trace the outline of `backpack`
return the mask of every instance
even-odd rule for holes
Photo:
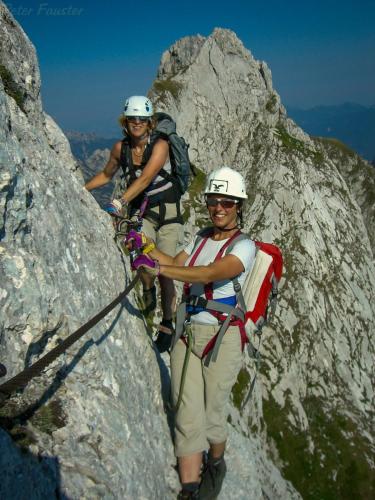
[[[177,188],[180,194],[184,194],[188,188],[191,173],[196,175],[190,162],[188,152],[189,144],[186,143],[185,139],[176,133],[176,123],[169,115],[163,112],[158,112],[153,115],[156,120],[156,128],[151,132],[149,144],[147,145],[143,154],[141,165],[144,166],[149,160],[152,154],[153,147],[157,139],[162,138],[168,142],[169,146],[169,153],[171,165],[171,175],[163,169],[159,170],[159,175],[167,182],[171,181]],[[131,170],[132,166],[130,151],[129,139],[125,138],[121,152],[121,165],[126,176],[128,168],[132,180],[136,179],[135,172]]]
[[[176,180],[181,194],[184,194],[188,190],[191,173],[195,176],[195,173],[191,164],[188,153],[189,145],[183,137],[179,136],[176,132],[176,122],[166,113],[162,112],[158,112],[154,115],[157,121],[157,125],[152,134],[157,138],[161,137],[167,140],[169,144],[170,157],[172,168],[172,175]],[[169,181],[170,175],[166,172],[161,170],[160,175]]]
[[[205,362],[206,366],[212,361],[216,361],[221,341],[229,325],[239,325],[243,348],[246,343],[251,343],[249,337],[255,333],[261,335],[262,328],[267,322],[270,316],[275,310],[278,291],[278,284],[281,278],[283,261],[280,249],[273,244],[254,241],[256,248],[256,255],[252,270],[248,273],[242,288],[236,276],[232,280],[237,303],[233,306],[216,301],[213,298],[213,284],[211,283],[205,286],[205,299],[189,295],[190,284],[185,284],[182,304],[180,306],[182,311],[177,311],[175,344],[182,333],[180,326],[182,315],[185,319],[189,306],[205,308],[222,323],[219,331],[214,341],[209,343],[202,356],[208,355]],[[204,245],[212,233],[212,228],[202,230],[198,233],[194,250],[189,265],[193,265]],[[221,248],[214,260],[220,259],[224,254],[228,254],[237,242],[250,237],[238,230]]]

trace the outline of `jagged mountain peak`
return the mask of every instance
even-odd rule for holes
[[[6,364],[9,378],[34,362],[104,307],[123,290],[131,275],[128,259],[121,253],[113,240],[114,234],[109,216],[99,209],[92,196],[82,188],[83,179],[76,174],[76,166],[65,137],[53,120],[43,114],[38,97],[38,84],[29,86],[23,63],[34,49],[0,0],[1,54],[11,76],[10,80],[2,74],[0,82],[0,142],[5,147],[1,150],[0,231],[0,263],[1,277],[0,300],[0,360]],[[134,291],[79,342],[75,344],[37,379],[1,408],[0,424],[6,419],[16,436],[26,435],[22,454],[6,431],[0,428],[0,498],[16,498],[30,496],[30,484],[34,485],[31,497],[108,498],[175,498],[179,487],[168,419],[164,409],[169,393],[168,366],[155,352],[141,312],[140,295]],[[227,454],[229,470],[223,492],[225,498],[245,498],[250,488],[256,497],[262,496],[295,499],[300,497],[267,456],[258,437],[248,439],[231,427],[231,445]],[[13,82],[18,84],[27,105],[23,107],[8,85]],[[26,422],[22,429],[17,429],[18,415],[24,415]]]
[[[210,37],[188,37],[175,44],[162,59],[162,71],[151,92],[158,108],[167,110],[177,119],[178,129],[188,140],[193,161],[207,171],[225,162],[245,174],[249,199],[244,211],[245,229],[255,238],[277,243],[284,253],[285,265],[277,313],[263,333],[262,362],[252,402],[242,410],[240,404],[249,387],[254,366],[246,360],[232,398],[227,472],[222,498],[299,498],[296,487],[304,498],[344,498],[348,491],[352,497],[373,498],[372,483],[374,447],[372,428],[374,401],[374,305],[375,273],[369,237],[373,240],[374,174],[357,156],[348,154],[340,145],[310,139],[286,117],[265,63],[256,61],[229,30],[216,29]],[[0,360],[6,360],[9,376],[16,374],[104,307],[127,283],[131,273],[127,259],[122,257],[113,241],[112,223],[82,188],[83,181],[74,174],[75,164],[60,130],[50,119],[34,120],[38,113],[38,85],[27,88],[27,71],[15,72],[31,49],[15,21],[6,21],[6,8],[0,3],[3,22],[0,41],[8,71],[25,92],[28,106],[24,112],[1,79],[0,84],[0,136],[4,149],[1,177],[0,260],[2,275],[0,294]],[[30,495],[29,483],[35,485],[34,496],[49,497],[57,494],[74,498],[176,498],[177,481],[171,439],[162,396],[168,393],[167,368],[151,347],[135,292],[116,310],[14,400],[6,410],[18,414],[33,403],[34,416],[25,427],[33,442],[21,457],[8,435],[0,429],[1,443],[6,452],[0,455],[0,497],[9,498]],[[203,174],[187,201],[195,231],[201,222],[198,201]],[[16,45],[18,40],[25,46],[20,56]],[[278,469],[292,481],[294,487],[282,477]]]
[[[193,63],[204,46],[212,47],[215,44],[224,55],[232,56],[234,55],[248,60],[252,59],[250,51],[245,48],[242,42],[232,30],[220,28],[215,28],[211,35],[207,37],[200,35],[188,36],[184,37],[173,44],[168,50],[163,53],[157,75],[158,79],[166,78],[170,78],[181,72],[185,72]]]
[[[373,356],[375,271],[372,250],[375,246],[374,214],[375,176],[371,166],[338,142],[310,137],[289,118],[272,83],[271,72],[264,62],[256,61],[232,32],[219,29],[207,38],[180,43],[182,47],[193,46],[179,71],[169,73],[170,62],[183,54],[175,44],[162,58],[166,69],[161,79],[155,81],[150,95],[158,107],[171,113],[176,119],[179,133],[188,139],[192,162],[206,172],[226,163],[241,172],[246,178],[249,201],[245,210],[245,228],[254,238],[279,243],[285,256],[284,277],[277,316],[264,341],[265,362],[259,421],[256,412],[248,412],[251,422],[261,430],[266,421],[272,449],[276,445],[290,477],[303,463],[309,471],[317,461],[324,463],[325,477],[316,471],[309,484],[302,473],[293,479],[306,498],[316,494],[316,484],[322,484],[318,497],[341,496],[327,470],[340,470],[340,484],[345,483],[345,465],[352,460],[352,450],[346,444],[345,431],[335,438],[322,439],[319,433],[322,421],[326,433],[336,426],[358,429],[351,434],[361,452],[360,466],[368,471],[372,468],[373,438],[368,438],[374,395],[371,388],[374,377]],[[335,440],[339,443],[340,455],[332,458],[330,450]],[[280,433],[294,443],[287,451]],[[243,420],[237,417],[237,425],[244,429]]]
[[[220,90],[224,97],[227,92],[229,98],[236,107],[238,99],[247,102],[242,97],[248,93],[255,95],[256,91],[260,94],[264,94],[265,99],[270,98],[276,111],[275,105],[280,102],[279,96],[273,90],[271,73],[266,63],[254,59],[249,50],[245,48],[242,42],[233,31],[216,27],[212,34],[206,38],[200,35],[185,37],[175,43],[163,54],[154,85],[157,91],[152,97],[158,98],[158,91],[163,90],[178,93],[180,86],[187,83],[189,79],[202,81],[206,80],[210,90],[206,96],[211,102],[217,100],[217,89],[214,82],[221,80],[221,84],[225,91]],[[243,96],[237,98],[235,94]],[[226,107],[230,106],[230,101]],[[269,103],[269,108],[273,107]]]

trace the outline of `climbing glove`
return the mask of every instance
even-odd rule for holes
[[[124,239],[124,242],[129,249],[131,248],[136,249],[140,249],[142,253],[147,254],[155,248],[155,244],[153,240],[145,235],[145,234],[141,232],[139,233],[134,230],[130,230]]]
[[[146,244],[146,240],[143,234],[144,233],[138,233],[133,229],[128,232],[124,239],[124,242],[128,248],[130,247],[134,249],[140,249]]]
[[[109,204],[105,206],[104,210],[112,216],[117,217],[124,217],[127,203],[123,198],[119,199],[113,199]]]
[[[132,263],[132,270],[136,270],[140,269],[155,277],[160,275],[159,274],[160,270],[158,261],[151,259],[148,255],[142,254],[136,257]]]

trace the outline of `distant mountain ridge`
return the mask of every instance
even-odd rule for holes
[[[339,139],[362,156],[370,161],[375,161],[375,105],[369,106],[368,107],[353,103],[343,103],[345,104],[334,106],[317,106],[310,109],[302,109],[291,107],[287,107],[288,115],[309,134],[315,136],[330,137]]]
[[[206,174],[220,164],[231,165],[245,176],[248,200],[243,209],[244,230],[254,238],[279,244],[284,256],[284,271],[277,311],[263,332],[262,357],[251,402],[242,406],[256,369],[252,360],[245,358],[229,402],[229,444],[226,455],[228,470],[220,497],[227,500],[253,499],[298,500],[375,498],[373,481],[375,448],[373,429],[374,389],[375,274],[374,261],[375,237],[375,169],[335,139],[312,139],[289,118],[272,83],[272,74],[265,62],[256,60],[232,31],[218,28],[208,37],[195,36],[182,38],[163,54],[157,77],[149,94],[158,110],[166,110],[177,120],[178,132],[189,140],[192,163]],[[129,260],[115,244],[113,223],[83,187],[84,181],[64,135],[42,108],[39,69],[34,47],[0,0],[0,58],[6,70],[0,78],[1,193],[0,198],[0,266],[2,273],[0,296],[0,359],[5,361],[11,378],[63,340],[121,292],[133,276]],[[171,437],[169,405],[170,380],[168,354],[163,358],[156,354],[150,336],[151,326],[141,312],[141,290],[134,290],[75,347],[55,361],[37,380],[5,402],[0,415],[0,498],[135,498],[175,500],[179,486]],[[205,176],[198,174],[188,194],[185,240],[208,222],[201,193]],[[98,169],[106,157],[96,150]]]
[[[114,143],[119,140],[120,137],[114,138],[106,138],[98,136],[96,133],[84,133],[76,131],[64,131],[65,134],[69,141],[73,155],[79,160],[85,162],[96,150],[100,150],[111,149]]]

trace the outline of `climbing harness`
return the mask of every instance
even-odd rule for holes
[[[115,221],[115,241],[119,249],[123,253],[125,253],[125,246],[127,249],[130,257],[131,265],[135,258],[139,255],[140,251],[135,245],[131,245],[131,249],[126,246],[128,234],[132,231],[135,233],[140,233],[142,230],[143,220],[145,212],[149,203],[149,199],[146,195],[142,202],[136,217],[131,219],[117,215],[111,214],[111,215]]]
[[[232,281],[236,299],[234,305],[221,302],[213,299],[213,282],[204,286],[205,297],[190,295],[190,283],[185,283],[182,301],[177,310],[176,323],[176,331],[172,349],[180,338],[187,345],[187,351],[191,348],[191,330],[189,337],[185,331],[185,325],[190,324],[191,315],[204,310],[216,317],[219,323],[219,331],[208,343],[201,356],[206,366],[217,360],[220,344],[229,326],[238,326],[240,331],[242,350],[246,343],[249,357],[255,360],[255,374],[250,386],[249,392],[242,405],[242,409],[251,397],[261,362],[260,348],[262,336],[262,328],[266,323],[275,310],[278,284],[281,278],[282,268],[282,256],[279,248],[272,244],[255,241],[256,249],[256,256],[254,264],[242,287],[236,276]],[[198,256],[208,239],[212,234],[213,228],[206,228],[199,233],[189,266],[193,266]],[[221,259],[225,252],[229,254],[236,242],[250,238],[238,230],[221,248],[214,260]],[[257,349],[250,339],[250,335],[254,335],[259,340]],[[187,352],[184,361],[183,372],[186,372],[185,362],[187,364],[189,356]],[[182,380],[180,386],[179,402],[181,401],[183,386]]]

